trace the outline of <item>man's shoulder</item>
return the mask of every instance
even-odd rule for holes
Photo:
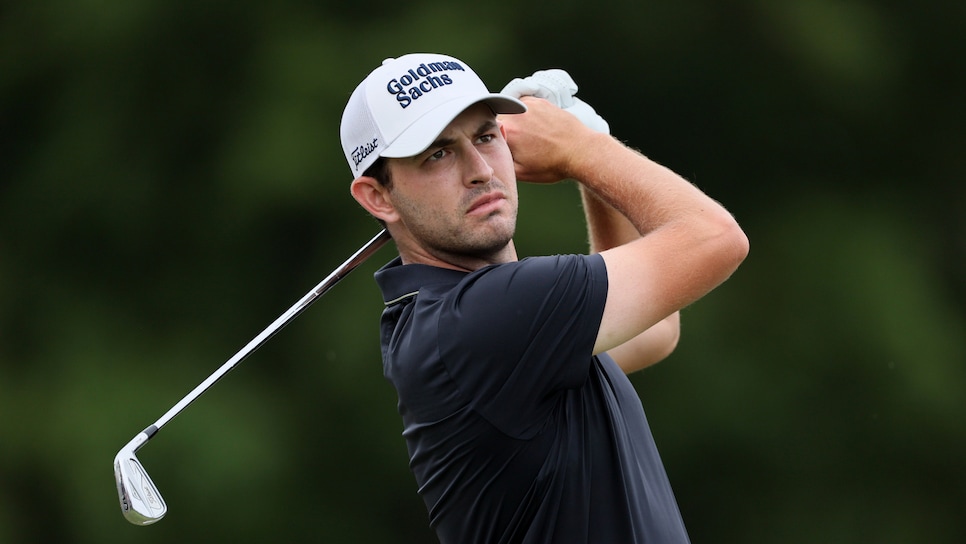
[[[598,255],[568,254],[558,255],[536,256],[528,257],[512,262],[487,266],[470,274],[468,278],[485,275],[494,278],[500,278],[507,277],[511,279],[519,279],[521,275],[545,278],[552,277],[562,271],[570,270],[587,271],[597,268],[604,269],[603,259]]]
[[[587,255],[571,254],[528,257],[517,261],[490,265],[472,272],[466,272],[421,264],[402,264],[398,257],[376,272],[375,277],[388,305],[394,300],[414,294],[422,290],[438,294],[456,289],[471,289],[477,292],[493,289],[500,290],[512,283],[516,288],[528,289],[532,283],[535,289],[538,283],[554,282],[563,273],[569,271],[583,271],[592,275],[597,271],[604,273],[604,262],[598,255]]]
[[[587,282],[602,281],[606,282],[606,270],[602,259],[598,256],[576,255],[554,255],[550,256],[529,257],[513,262],[491,265],[468,274],[454,284],[438,286],[443,290],[450,292],[464,302],[492,303],[498,300],[522,301],[531,298],[541,298],[550,293],[572,288],[583,289]]]

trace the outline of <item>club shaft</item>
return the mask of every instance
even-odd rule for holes
[[[391,238],[387,231],[383,230],[364,245],[295,304],[280,316],[206,379],[184,397],[151,426],[145,430],[146,437],[134,446],[135,451],[145,444],[156,432],[177,415],[219,380],[260,347],[305,310],[316,300],[384,245]]]

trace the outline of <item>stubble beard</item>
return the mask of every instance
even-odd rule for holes
[[[433,208],[421,209],[405,206],[408,210],[406,224],[412,235],[429,251],[443,260],[462,257],[470,257],[486,261],[498,262],[500,256],[507,248],[514,236],[517,216],[517,206],[515,197],[506,192],[507,199],[512,208],[508,211],[495,212],[484,218],[471,218],[463,212],[471,202],[483,194],[496,190],[502,190],[499,185],[467,194],[456,212],[446,213],[446,211]],[[452,220],[453,214],[459,214],[456,220]]]

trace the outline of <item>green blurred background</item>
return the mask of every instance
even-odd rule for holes
[[[394,253],[387,247],[164,429],[139,455],[169,503],[169,517],[149,528],[133,527],[120,514],[110,466],[115,452],[212,372],[378,230],[347,193],[350,176],[337,139],[340,113],[354,85],[385,57],[418,51],[448,52],[471,64],[493,88],[540,68],[567,68],[616,135],[690,179],[735,212],[751,239],[752,254],[728,284],[684,312],[682,345],[666,362],[634,376],[694,542],[966,543],[966,129],[966,5],[961,2],[712,0],[559,2],[532,5],[502,0],[482,3],[421,2],[89,1],[5,2],[0,14],[0,543],[321,542],[434,543],[408,467],[393,391],[382,377],[376,328],[382,302],[370,275]],[[564,183],[550,187],[523,186],[518,246],[521,255],[584,251],[584,229],[575,185]]]

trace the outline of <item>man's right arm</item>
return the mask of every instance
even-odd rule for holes
[[[623,145],[612,137],[587,128],[573,116],[542,99],[524,98],[529,108],[528,113],[503,118],[520,181],[551,182],[567,178],[578,180],[588,190],[624,215],[641,235],[639,239],[601,252],[607,267],[609,290],[603,316],[594,350],[597,354],[621,345],[676,311],[699,299],[728,278],[747,255],[749,242],[732,215],[722,206],[675,173]]]

